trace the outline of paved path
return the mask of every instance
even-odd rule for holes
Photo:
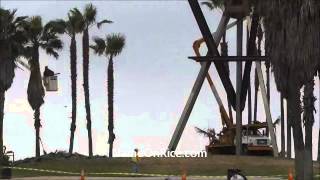
[[[85,180],[165,180],[165,177],[86,177]],[[19,178],[12,178],[15,180],[78,180],[81,178],[74,176],[66,176],[54,177],[52,176],[48,177],[42,176],[44,177],[37,177]],[[191,177],[187,177],[188,180],[226,180],[226,178],[215,178],[217,179],[209,178],[201,178]],[[278,180],[280,179],[274,178],[259,178],[257,177],[253,178],[254,177],[248,179],[255,180]],[[181,177],[170,177],[170,179],[168,180],[181,180]]]

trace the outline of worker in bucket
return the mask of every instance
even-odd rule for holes
[[[138,150],[136,147],[134,150],[134,155],[132,156],[132,160],[131,161],[133,165],[133,172],[136,173],[137,173],[139,169],[138,164],[140,160],[139,153],[138,155]]]
[[[45,86],[47,86],[49,84],[49,80],[48,77],[53,76],[55,75],[53,71],[48,68],[48,66],[45,66],[45,69],[43,75],[43,81]]]
[[[45,66],[45,69],[43,75],[45,77],[54,76],[54,72],[47,67],[49,66]]]

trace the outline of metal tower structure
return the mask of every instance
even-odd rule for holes
[[[193,108],[205,78],[210,82],[209,75],[208,71],[212,63],[213,63],[218,73],[231,104],[234,110],[236,110],[236,138],[236,154],[241,156],[241,141],[242,121],[242,112],[245,106],[246,98],[249,85],[251,68],[253,62],[255,63],[265,112],[273,150],[274,156],[278,156],[278,146],[277,148],[275,133],[273,127],[271,114],[267,96],[267,92],[263,77],[261,66],[261,61],[267,61],[267,57],[251,55],[255,53],[247,53],[247,56],[242,56],[243,18],[248,15],[238,7],[231,7],[233,0],[228,0],[216,32],[212,34],[211,33],[200,6],[198,0],[188,0],[191,9],[196,20],[208,50],[207,55],[205,56],[193,56],[188,58],[201,63],[201,67],[192,89],[190,95],[184,108],[167,149],[169,151],[173,151],[176,149],[182,134]],[[231,56],[221,57],[218,48],[217,44],[219,44],[222,37],[225,33],[227,29],[229,21],[231,17],[237,17],[237,56]],[[236,92],[233,86],[230,79],[227,75],[227,70],[221,62],[237,62],[237,70],[236,74],[237,78],[236,85]],[[220,106],[219,100],[216,96],[214,85],[210,83],[210,87],[214,93],[217,100]],[[244,70],[242,76],[242,68],[243,62],[245,63]],[[250,39],[255,41],[256,34]],[[247,0],[241,0],[245,2]]]

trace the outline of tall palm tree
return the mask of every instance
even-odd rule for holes
[[[261,1],[262,6],[261,10],[264,15],[264,26],[266,30],[266,50],[267,54],[270,58],[276,82],[277,88],[287,100],[288,108],[288,118],[292,124],[295,153],[295,161],[296,179],[312,179],[312,156],[308,155],[312,150],[310,147],[310,138],[312,131],[307,131],[311,127],[306,127],[306,146],[303,140],[303,135],[301,121],[301,113],[302,111],[300,97],[300,90],[303,85],[305,86],[305,96],[308,100],[308,104],[304,109],[304,113],[309,115],[304,116],[305,124],[312,127],[313,106],[312,102],[313,92],[313,78],[319,64],[318,59],[320,58],[319,49],[320,47],[319,40],[320,6],[318,2],[311,0],[302,1],[298,0],[294,2],[271,0],[269,1]]]
[[[115,135],[113,131],[114,127],[114,119],[113,115],[114,109],[114,104],[113,100],[114,96],[114,77],[113,58],[115,57],[121,53],[125,45],[125,38],[123,35],[119,34],[112,34],[106,36],[106,39],[98,38],[94,38],[94,40],[95,44],[91,46],[95,53],[99,55],[103,55],[107,57],[108,59],[108,66],[107,70],[108,80],[107,82],[108,86],[108,126],[109,136],[108,140],[109,146],[109,157],[113,157],[113,144],[115,137]]]
[[[59,55],[57,51],[62,49],[62,41],[59,39],[58,34],[52,27],[52,23],[48,23],[43,25],[41,16],[34,16],[29,18],[28,17],[25,27],[27,36],[29,40],[28,44],[26,46],[26,52],[25,54],[28,60],[31,70],[30,75],[27,92],[28,96],[28,101],[30,105],[34,111],[34,126],[36,130],[36,157],[40,157],[40,129],[41,125],[40,118],[40,108],[44,102],[45,91],[43,87],[42,82],[40,67],[39,50],[42,49],[48,54],[53,56],[54,58],[58,58]]]
[[[112,23],[112,21],[107,20],[103,20],[99,22],[96,22],[97,10],[92,4],[87,4],[85,7],[83,15],[83,30],[82,28],[83,34],[83,40],[82,38],[83,47],[82,45],[83,51],[83,84],[85,100],[85,104],[86,114],[87,124],[89,148],[89,156],[92,157],[93,153],[92,146],[92,142],[91,121],[90,101],[89,86],[89,29],[95,25],[99,28],[100,28],[102,24],[107,23]]]
[[[56,25],[54,25],[59,33],[63,33],[68,35],[69,36],[71,40],[69,50],[70,48],[70,57],[71,85],[72,107],[71,127],[70,128],[71,134],[70,132],[69,154],[73,154],[74,135],[76,128],[77,103],[77,53],[76,38],[76,34],[81,32],[84,26],[83,17],[81,13],[77,8],[74,8],[69,11],[67,20],[59,19],[52,22]]]
[[[16,17],[16,10],[7,10],[0,7],[0,149],[1,147],[0,154],[0,158],[3,153],[2,149],[3,145],[3,126],[4,112],[5,92],[11,87],[15,74],[14,70],[16,66],[14,61],[22,54],[23,46],[27,40],[24,35],[24,31],[22,25],[27,17],[23,16],[24,17]]]

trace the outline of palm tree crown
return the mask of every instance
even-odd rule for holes
[[[12,11],[0,8],[0,90],[5,91],[10,88],[14,77],[14,69],[15,65],[14,60],[22,55],[23,47],[27,41],[22,24],[24,24],[24,20],[27,18],[26,16],[16,17],[16,10],[12,10]]]
[[[95,53],[99,55],[111,56],[114,57],[120,54],[122,51],[125,45],[125,36],[124,36],[120,34],[110,34],[112,35],[107,35],[105,39],[99,38],[98,37],[94,38],[95,45],[91,46]]]

